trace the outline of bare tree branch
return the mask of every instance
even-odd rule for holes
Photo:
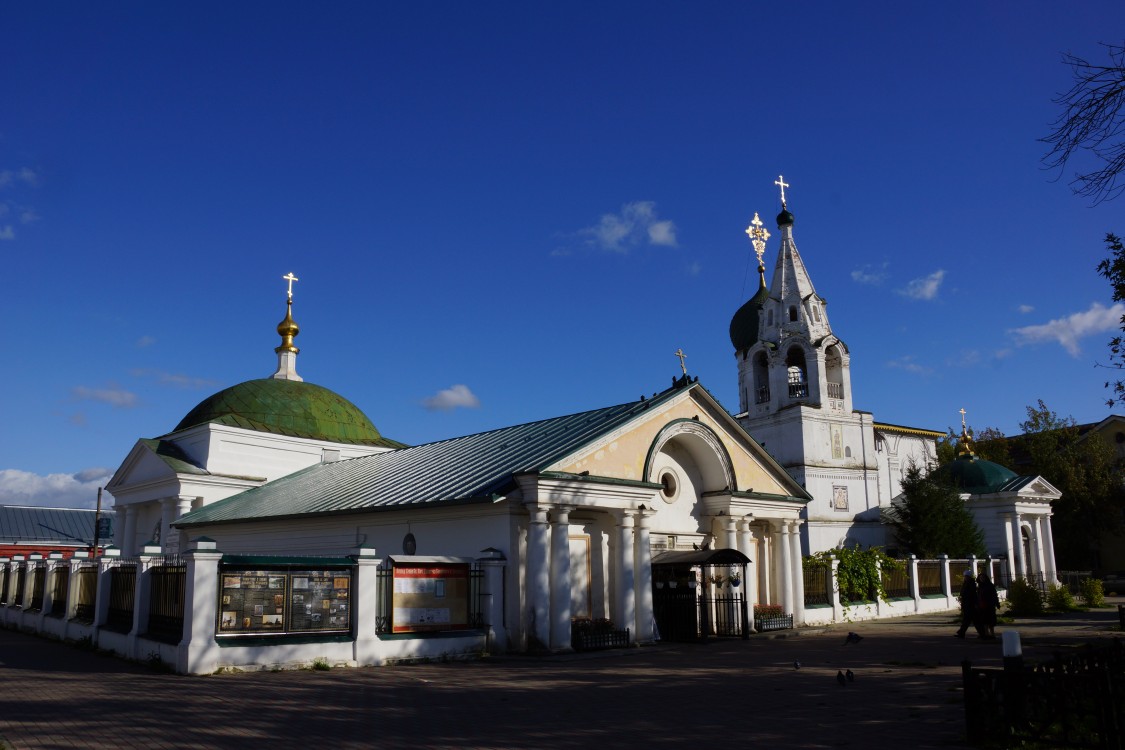
[[[1076,194],[1092,197],[1095,204],[1118,196],[1125,190],[1125,182],[1120,181],[1125,168],[1125,45],[1103,44],[1109,53],[1110,65],[1097,65],[1071,54],[1063,55],[1063,62],[1072,68],[1075,83],[1069,90],[1052,101],[1064,107],[1062,114],[1055,120],[1053,133],[1040,140],[1052,146],[1042,161],[1050,168],[1062,169],[1079,150],[1091,153],[1100,163],[1093,171],[1076,174],[1071,184]]]

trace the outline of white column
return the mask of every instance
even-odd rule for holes
[[[550,547],[551,551],[550,594],[551,607],[550,622],[550,646],[553,651],[565,651],[571,649],[571,603],[572,599],[569,539],[569,514],[571,508],[564,506],[557,506],[552,511],[551,538]]]
[[[774,550],[768,524],[761,535],[759,546],[758,577],[758,602],[762,604],[773,604],[773,590],[771,583],[771,571],[775,564],[774,559]]]
[[[531,646],[535,648],[548,648],[550,643],[550,610],[549,557],[547,508],[533,505],[528,507],[530,515],[527,542],[527,573],[525,581],[525,593],[531,616],[530,630]]]
[[[793,614],[792,556],[790,538],[788,531],[788,522],[779,522],[780,555],[778,556],[777,565],[780,575],[780,584],[781,604],[785,613]]]
[[[802,549],[800,537],[800,522],[796,521],[790,524],[790,546],[792,558],[791,562],[793,586],[793,610],[795,626],[803,623],[804,613],[804,585]]]
[[[126,508],[126,514],[123,536],[121,545],[119,545],[123,556],[129,557],[134,555],[137,549],[136,540],[136,529],[138,514],[138,507],[134,505]]]
[[[620,627],[626,627],[635,622],[636,616],[634,578],[634,549],[633,528],[634,520],[631,512],[620,510],[618,520],[618,540],[616,554],[615,589],[616,597],[616,608],[615,619]]]
[[[1053,582],[1053,578],[1048,573],[1046,564],[1045,549],[1045,542],[1043,530],[1043,524],[1044,516],[1037,514],[1034,518],[1034,528],[1035,546],[1033,551],[1034,555],[1034,560],[1038,567],[1037,573],[1042,575],[1045,583],[1049,583]]]
[[[1013,542],[1016,554],[1016,568],[1018,576],[1026,577],[1028,573],[1028,562],[1025,557],[1022,532],[1022,520],[1019,512],[1012,514],[1012,528]]]
[[[636,518],[636,529],[634,535],[634,575],[636,592],[635,603],[636,612],[635,619],[634,640],[641,642],[651,642],[655,640],[652,586],[651,555],[649,517],[652,511],[638,511]]]
[[[1005,541],[1006,545],[1007,561],[1009,580],[1015,579],[1018,575],[1018,567],[1012,531],[1012,514],[1000,514],[1003,520]]]
[[[195,548],[187,553],[187,570],[185,580],[185,610],[184,637],[178,649],[177,671],[186,674],[209,674],[219,667],[220,651],[214,637],[218,613],[219,573],[218,568],[222,555],[213,541],[196,540]]]
[[[488,649],[490,653],[503,654],[508,650],[508,635],[505,621],[504,580],[507,564],[507,560],[500,551],[494,551],[492,557],[479,559],[478,564],[484,571],[484,588],[483,595],[487,597],[491,605],[488,609],[488,620],[486,624],[489,629]]]
[[[725,547],[729,549],[738,549],[737,523],[737,519],[731,516],[721,516],[720,520],[724,533]]]
[[[911,595],[914,601],[914,608],[916,612],[921,611],[921,600],[920,587],[918,579],[918,562],[917,558],[914,554],[910,554],[909,559],[909,582]]]
[[[381,664],[379,650],[381,642],[378,636],[376,623],[377,611],[376,606],[356,607],[353,603],[352,617],[356,635],[353,645],[353,656],[358,666],[375,666]],[[382,560],[378,558],[376,548],[356,548],[352,558],[356,566],[353,587],[354,602],[366,602],[370,604],[378,601],[378,575]],[[184,641],[190,642],[192,635],[189,628],[185,627]]]
[[[173,532],[171,525],[177,518],[176,514],[179,500],[175,497],[169,497],[160,499],[161,509],[160,544],[164,552],[168,554],[178,554],[179,550],[178,539],[173,542],[172,538]]]
[[[1051,519],[1051,514],[1044,515],[1043,524],[1045,534],[1047,573],[1049,580],[1054,582],[1058,582],[1058,574],[1053,541],[1053,533]]]
[[[757,600],[757,577],[760,564],[760,555],[756,547],[754,533],[752,526],[754,516],[750,515],[739,522],[739,550],[751,560],[748,564],[745,577],[745,595],[751,611]]]

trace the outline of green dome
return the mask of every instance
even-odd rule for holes
[[[341,443],[401,447],[399,443],[382,437],[374,425],[360,409],[343,397],[323,387],[305,382],[281,379],[266,378],[247,381],[223,390],[202,401],[181,420],[174,432],[207,423],[216,423],[269,433]]]
[[[961,455],[951,463],[941,467],[936,471],[946,476],[959,491],[975,495],[989,494],[1001,491],[1003,487],[1019,476],[1000,464],[981,459],[973,455]]]
[[[736,312],[731,321],[729,331],[731,341],[736,351],[743,351],[754,345],[758,340],[761,312],[769,296],[769,292],[765,284],[764,275],[760,275],[760,286],[756,294],[749,300]]]
[[[783,208],[782,212],[779,213],[777,217],[777,224],[779,228],[785,226],[794,224],[794,215],[786,209]]]

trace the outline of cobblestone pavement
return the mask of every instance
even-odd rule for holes
[[[787,637],[666,645],[622,651],[549,657],[506,657],[480,661],[324,671],[261,672],[188,677],[157,673],[143,666],[11,631],[0,631],[0,736],[15,750],[52,750],[58,748],[548,748],[678,748],[717,744],[724,747],[847,748],[966,748],[960,682],[961,660],[987,666],[1000,664],[999,642],[955,639],[953,616],[937,615],[791,632]],[[1036,660],[1086,640],[1114,637],[1118,621],[1116,608],[1017,622],[1027,659]],[[838,685],[837,670],[854,670],[855,682]],[[859,643],[844,645],[849,629],[864,637]]]

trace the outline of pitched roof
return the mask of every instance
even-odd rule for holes
[[[493,496],[514,488],[516,475],[542,470],[599,436],[613,430],[689,388],[700,387],[683,380],[653,398],[352,459],[316,465],[201,508],[182,517],[174,525],[182,527],[214,523],[398,508],[411,506],[493,501]]]
[[[69,508],[53,508],[26,506],[0,506],[0,542],[52,543],[89,545],[93,544],[96,511],[92,510]],[[103,513],[103,518],[113,515]]]

